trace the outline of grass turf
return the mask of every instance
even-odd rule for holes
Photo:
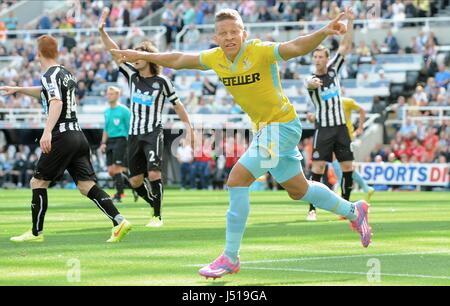
[[[30,208],[31,192],[27,190],[0,190],[0,285],[254,285],[450,285],[450,193],[376,193],[371,203],[370,222],[374,232],[372,245],[367,249],[362,248],[358,234],[350,232],[347,221],[337,221],[336,215],[318,210],[319,221],[311,224],[305,221],[307,204],[290,200],[284,192],[259,192],[251,194],[251,211],[241,251],[241,272],[215,281],[202,279],[197,273],[198,268],[216,258],[223,249],[225,237],[225,216],[228,205],[228,196],[226,192],[167,190],[163,210],[165,226],[153,230],[143,226],[149,221],[150,208],[141,200],[134,204],[130,193],[119,207],[120,212],[133,224],[133,229],[121,244],[105,244],[110,235],[110,222],[87,198],[83,198],[77,191],[50,190],[45,227],[45,242],[41,244],[15,244],[9,241],[9,237],[21,234],[30,228],[31,216]],[[353,199],[363,196],[355,192]]]

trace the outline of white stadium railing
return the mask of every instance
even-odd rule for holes
[[[408,117],[413,121],[420,121],[426,123],[431,120],[436,124],[442,125],[444,121],[450,121],[450,106],[443,107],[433,106],[407,106],[403,108],[403,119],[402,124],[405,125]],[[423,112],[427,111],[431,111],[431,115],[427,116],[417,115]]]
[[[16,108],[0,108],[0,129],[40,129],[44,128],[47,117],[41,108],[30,108],[26,109]],[[189,114],[190,119],[195,128],[203,128],[208,129],[219,128],[242,129],[251,129],[252,125],[249,117],[245,114]],[[104,123],[104,115],[103,111],[79,111],[77,116],[81,127],[87,129],[103,129]],[[184,125],[179,119],[178,115],[166,115],[162,116],[162,121],[166,129],[183,129]],[[314,125],[306,121],[306,112],[296,114],[301,119],[304,129],[313,129]],[[364,128],[369,127],[379,115],[377,114],[367,114]],[[357,116],[352,116],[352,120],[357,119]]]

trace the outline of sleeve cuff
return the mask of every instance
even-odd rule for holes
[[[278,45],[277,43],[274,49],[275,59],[277,62],[281,61],[285,61],[284,60],[280,55],[279,52],[279,48],[280,44],[279,42]]]
[[[200,64],[204,69],[209,70],[210,70],[210,68],[204,64],[202,59],[203,53],[204,52],[200,52]]]

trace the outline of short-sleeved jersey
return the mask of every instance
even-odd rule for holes
[[[350,98],[342,98],[343,106],[346,122],[350,137],[353,141],[354,137],[353,135],[354,131],[353,125],[351,119],[351,115],[352,111],[358,111],[362,108],[361,107],[356,101]]]
[[[323,84],[318,89],[308,89],[311,100],[314,104],[316,109],[316,125],[319,127],[332,127],[346,124],[341,98],[341,88],[339,79],[339,75],[344,63],[344,56],[337,52],[327,66],[327,72],[323,75],[312,74],[311,78],[319,78]]]
[[[248,114],[256,128],[258,130],[267,124],[278,122],[283,123],[291,121],[296,118],[296,112],[294,107],[283,93],[281,85],[277,61],[283,60],[278,53],[279,44],[268,42],[263,42],[255,39],[244,43],[233,63],[229,60],[221,48],[216,48],[201,52],[200,57],[200,62],[204,69],[210,69],[214,70],[227,90],[234,98],[244,112]]]
[[[138,71],[130,63],[125,63],[120,65],[119,71],[127,78],[130,91],[130,109],[131,113],[129,135],[140,135],[147,134],[162,126],[162,112],[165,101],[167,100],[173,105],[181,102],[176,94],[172,83],[169,78],[163,75],[158,75],[148,78],[141,77]]]
[[[130,125],[130,113],[129,109],[125,106],[121,104],[117,104],[114,108],[110,107],[105,110],[105,132],[109,138],[122,137],[127,137]]]
[[[50,67],[44,74],[41,79],[42,90],[40,100],[43,106],[45,113],[48,114],[49,106],[53,100],[58,100],[62,101],[62,110],[57,122],[52,132],[53,133],[62,133],[69,130],[74,131],[81,131],[81,130],[77,122],[76,110],[77,104],[75,90],[76,92],[77,83],[75,77],[64,67],[59,65]]]

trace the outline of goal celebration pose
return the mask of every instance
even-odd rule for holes
[[[230,199],[227,215],[225,251],[215,261],[199,270],[201,276],[217,278],[227,274],[237,273],[240,269],[239,250],[249,212],[249,186],[268,170],[284,188],[292,199],[310,202],[316,206],[346,217],[360,234],[361,242],[365,248],[370,244],[371,230],[368,224],[368,204],[363,201],[352,203],[338,196],[321,183],[306,180],[301,167],[301,155],[297,147],[301,137],[302,129],[294,107],[283,93],[280,82],[277,61],[290,59],[310,53],[329,35],[340,34],[339,20],[345,16],[344,12],[318,32],[281,43],[263,42],[259,40],[248,40],[242,19],[237,10],[225,9],[218,12],[215,17],[215,39],[219,47],[195,54],[175,52],[163,53],[152,53],[133,50],[110,50],[119,62],[132,62],[141,60],[176,69],[185,69],[214,70],[228,91],[251,119],[257,132],[247,151],[233,168],[227,182]]]

